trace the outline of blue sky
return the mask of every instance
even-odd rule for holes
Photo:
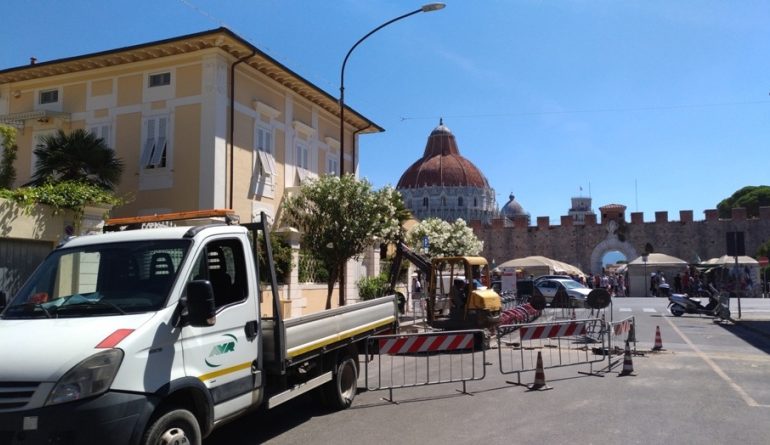
[[[396,184],[403,171],[422,155],[428,135],[441,118],[456,136],[461,152],[485,173],[502,207],[511,192],[532,216],[549,216],[553,225],[568,210],[571,196],[592,194],[594,210],[608,203],[626,204],[629,212],[642,211],[649,222],[657,211],[668,210],[670,219],[678,219],[680,209],[694,209],[696,219],[742,186],[770,184],[770,1],[624,0],[448,0],[442,11],[418,14],[379,30],[357,48],[348,62],[345,79],[346,103],[386,129],[384,133],[361,137],[360,173],[377,187]],[[339,69],[344,55],[357,40],[378,25],[421,6],[424,2],[356,0],[203,0],[67,1],[5,0],[1,30],[0,69],[27,64],[32,55],[40,62],[172,37],[224,25],[332,95],[339,96]]]

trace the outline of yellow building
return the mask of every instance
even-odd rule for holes
[[[19,186],[31,178],[35,162],[33,149],[40,137],[61,128],[66,132],[83,127],[104,138],[126,165],[117,194],[133,194],[134,201],[113,211],[113,217],[213,208],[233,208],[246,222],[261,210],[274,217],[286,189],[299,185],[303,179],[326,173],[339,173],[340,154],[339,101],[227,29],[218,29],[144,44],[0,70],[0,122],[17,127],[18,158],[15,164]],[[382,131],[380,127],[353,110],[346,107],[344,172],[358,171],[357,135]]]
[[[233,208],[244,222],[253,221],[261,210],[275,218],[284,194],[308,178],[327,173],[339,174],[340,156],[339,101],[226,28],[122,48],[0,70],[0,123],[17,127],[18,158],[15,164],[18,186],[31,180],[35,162],[33,151],[40,137],[60,129],[67,132],[84,127],[104,139],[125,165],[117,193],[134,197],[131,202],[112,211],[110,216],[117,217],[214,208]],[[358,135],[383,131],[380,127],[350,108],[345,109],[344,173],[358,172]],[[312,312],[325,301],[326,285],[298,284],[296,261],[290,282],[283,291],[283,297],[292,301],[293,313]],[[350,263],[348,268],[347,295],[356,297],[355,280],[377,267]]]

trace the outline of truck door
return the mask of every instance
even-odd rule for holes
[[[203,249],[199,251],[188,280],[207,280],[211,282],[214,293],[217,313],[215,326],[206,327],[184,327],[182,332],[186,375],[200,379],[209,389],[215,404],[215,418],[218,419],[251,405],[253,392],[261,383],[257,375],[252,373],[252,366],[257,358],[259,341],[254,324],[258,313],[255,274],[248,274],[254,267],[241,240],[237,238],[217,238],[207,240]]]

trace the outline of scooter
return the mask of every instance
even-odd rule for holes
[[[716,288],[710,285],[710,289],[698,289],[698,295],[702,297],[708,297],[708,304],[703,305],[701,298],[692,297],[687,294],[672,294],[668,296],[669,302],[668,309],[673,316],[679,317],[686,313],[691,314],[700,314],[715,317],[726,320],[730,318],[729,301],[728,297],[720,295]]]

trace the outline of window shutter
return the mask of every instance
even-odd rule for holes
[[[110,138],[110,134],[111,126],[109,125],[102,125],[101,128],[101,137],[106,145],[110,148],[112,149],[112,142]]]
[[[141,154],[140,164],[142,168],[147,168],[150,164],[150,160],[152,156],[155,140],[155,119],[148,119],[146,122],[146,138],[144,148]]]
[[[158,130],[157,134],[158,136],[157,141],[158,141],[152,154],[152,157],[150,161],[150,165],[157,167],[160,165],[162,157],[165,153],[166,149],[167,133],[167,118],[163,117],[158,118]]]
[[[265,145],[264,142],[264,138],[265,134],[263,129],[259,127],[258,126],[256,133],[256,149],[259,150],[264,150]]]

